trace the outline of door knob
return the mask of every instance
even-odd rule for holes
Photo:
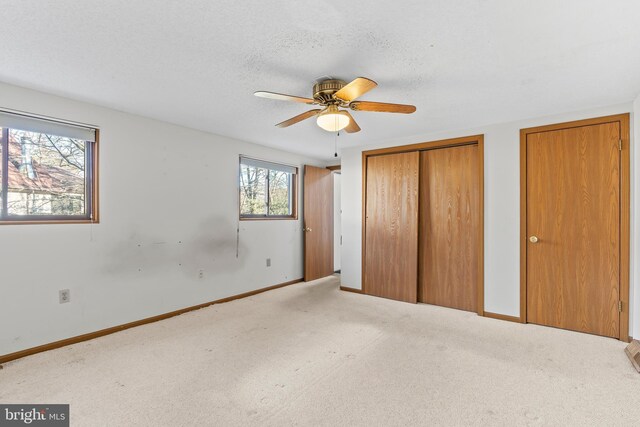
[[[529,239],[530,242],[533,243],[538,243],[539,240],[537,236],[531,236]]]
[[[307,232],[311,232],[312,230],[312,229],[307,227],[302,229],[304,230],[302,231]]]

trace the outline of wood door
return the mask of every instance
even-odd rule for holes
[[[620,125],[617,121],[527,134],[526,139],[526,311],[527,322],[618,338],[620,326],[619,302],[620,298],[620,224],[621,218],[620,195]]]
[[[364,293],[414,303],[417,299],[417,264],[419,160],[418,151],[406,153],[390,154],[367,157],[365,222]]]
[[[304,170],[304,235],[305,257],[304,280],[309,281],[328,276],[333,274],[333,185],[332,170],[305,165]]]
[[[480,226],[480,182],[478,178],[478,145],[468,145],[430,150],[421,152],[420,204],[419,275],[418,301],[422,302],[474,312],[478,311],[478,270],[480,235],[478,230]]]

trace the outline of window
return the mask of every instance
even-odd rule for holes
[[[297,219],[296,183],[297,179],[297,167],[268,162],[241,156],[240,161],[239,181],[240,219]]]
[[[97,222],[96,168],[97,156],[96,130],[51,120],[14,113],[0,111],[0,223],[39,222]]]

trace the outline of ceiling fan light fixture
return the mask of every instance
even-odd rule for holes
[[[316,108],[297,115],[275,125],[279,128],[285,128],[316,116],[318,126],[324,130],[331,132],[337,132],[344,129],[348,133],[355,133],[362,130],[348,110],[359,111],[411,114],[416,111],[416,106],[409,105],[356,100],[377,86],[376,82],[364,77],[358,77],[349,83],[341,80],[331,78],[318,81],[313,85],[313,98],[308,98],[283,94],[274,92],[260,91],[254,93],[255,96],[277,100],[289,101],[320,106]]]
[[[347,127],[350,123],[350,119],[349,115],[345,112],[338,109],[336,105],[331,105],[324,111],[318,115],[317,120],[317,125],[323,129],[330,132],[337,132]]]

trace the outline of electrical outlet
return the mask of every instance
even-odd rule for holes
[[[61,304],[70,302],[70,291],[69,289],[65,289],[63,290],[59,290],[59,303]]]
[[[271,266],[271,258],[267,258],[266,261],[266,266],[269,267]]]
[[[204,269],[200,269],[198,272],[198,278],[200,279],[204,279],[204,275],[205,275]]]

